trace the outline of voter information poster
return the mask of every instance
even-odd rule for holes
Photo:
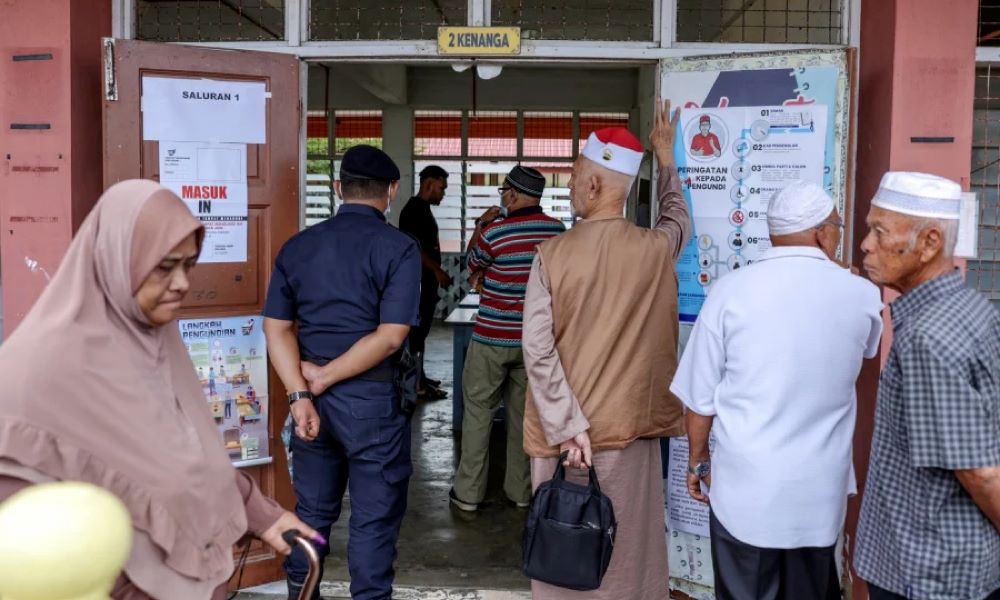
[[[160,183],[170,189],[182,199],[194,215],[200,219],[205,229],[205,237],[199,263],[222,263],[245,262],[247,258],[248,192],[246,172],[246,144],[236,143],[187,142],[161,141],[159,145]]]
[[[692,216],[692,237],[677,265],[680,328],[682,341],[693,324],[714,284],[734,271],[750,266],[769,246],[765,210],[772,194],[792,178],[818,182],[830,193],[840,213],[845,215],[850,111],[849,59],[845,50],[813,49],[712,57],[669,58],[661,61],[660,95],[681,111],[675,153],[684,195]],[[686,487],[687,439],[675,438],[670,441],[670,457],[665,485],[670,587],[697,599],[715,598],[708,534],[708,509],[688,496]]]
[[[693,320],[710,288],[722,276],[751,264],[770,244],[766,220],[768,201],[790,181],[803,180],[821,183],[823,179],[827,109],[821,105],[731,107],[707,109],[694,107],[681,109],[680,123],[682,148],[679,152],[678,168],[683,190],[690,199],[695,227],[694,247],[686,252],[681,263],[685,268],[678,276],[689,284],[692,278],[703,293],[680,299],[680,312]]]
[[[829,191],[842,215],[846,197],[844,177],[849,120],[846,54],[840,51],[806,51],[787,55],[751,55],[733,58],[668,59],[663,64],[661,91],[681,113],[675,153],[683,191],[693,218],[693,235],[677,265],[680,321],[693,324],[712,286],[725,275],[751,264],[770,245],[766,222],[766,208],[772,195],[793,179],[814,181]]]
[[[233,317],[181,320],[179,326],[181,336],[197,372],[203,392],[231,460],[236,463],[269,457],[268,432],[268,376],[265,339],[260,316]]]

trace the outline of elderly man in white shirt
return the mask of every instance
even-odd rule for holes
[[[772,244],[753,264],[721,278],[712,288],[699,315],[670,388],[685,404],[690,449],[688,487],[693,498],[711,505],[710,531],[717,600],[840,599],[834,548],[845,520],[847,496],[855,491],[851,453],[856,411],[855,384],[864,359],[875,357],[882,330],[880,294],[877,287],[838,265],[835,259],[843,224],[829,195],[816,184],[795,181],[771,198],[767,217]],[[709,432],[714,430],[715,446],[710,457]]]

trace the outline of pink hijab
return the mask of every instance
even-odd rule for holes
[[[133,295],[148,275],[175,246],[193,232],[202,240],[202,227],[176,195],[152,181],[130,180],[109,188],[80,228],[56,274],[23,323],[0,348],[0,455],[55,479],[88,481],[112,491],[129,507],[135,528],[145,532],[163,552],[166,565],[179,573],[197,579],[208,579],[232,567],[232,545],[246,532],[247,520],[232,468],[175,322],[151,328]]]

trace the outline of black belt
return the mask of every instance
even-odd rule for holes
[[[379,382],[394,382],[396,379],[397,369],[395,363],[383,361],[383,362],[368,370],[350,379],[355,379]],[[333,359],[321,358],[303,354],[302,353],[301,358],[306,361],[319,366],[325,366]]]

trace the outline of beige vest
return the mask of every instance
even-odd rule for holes
[[[578,223],[573,229],[538,246],[550,285],[556,347],[568,380],[591,427],[589,431],[593,450],[622,449],[636,439],[684,435],[683,409],[680,401],[667,390],[677,367],[678,320],[676,272],[668,239],[663,233],[634,226],[622,218]],[[558,456],[558,449],[547,445],[529,385],[525,419],[524,446],[530,457]]]

